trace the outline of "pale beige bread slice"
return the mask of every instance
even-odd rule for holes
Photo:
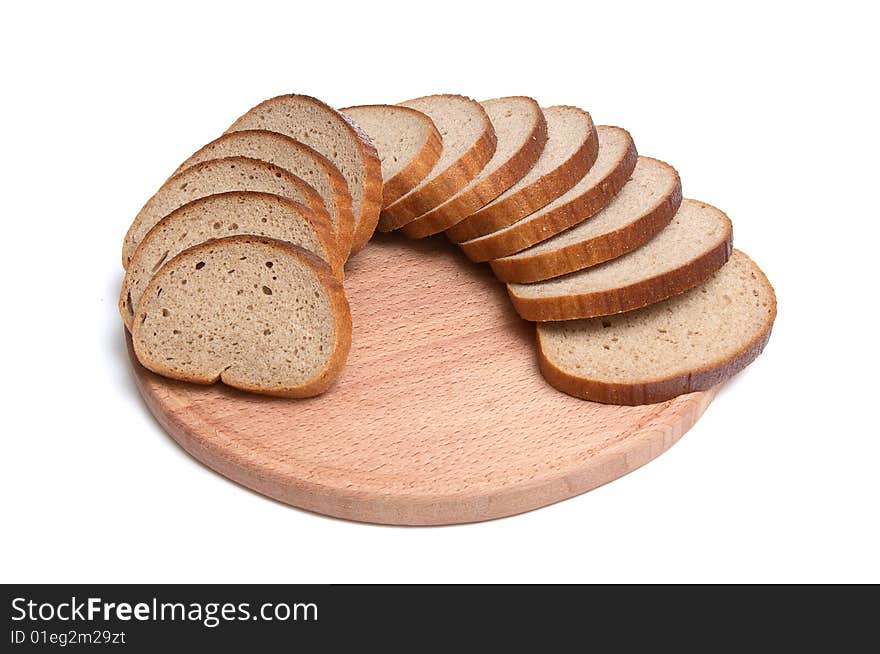
[[[517,96],[493,99],[481,102],[492,124],[497,140],[495,153],[490,161],[468,185],[442,204],[405,225],[402,230],[409,238],[422,238],[439,233],[454,225],[501,194],[525,175],[534,165],[540,156],[547,139],[546,123],[540,106],[532,98]]]
[[[608,205],[624,186],[634,170],[638,157],[633,140],[627,131],[618,127],[600,126],[597,131],[600,145],[598,157],[588,172],[568,191],[537,211],[497,231],[459,244],[466,255],[473,261],[482,262],[510,255],[543,241],[591,217]]]
[[[472,99],[459,95],[441,94],[414,99],[399,104],[422,112],[430,117],[441,135],[443,148],[440,158],[425,178],[407,194],[383,209],[378,227],[382,232],[397,229],[441,204],[463,188],[483,169],[492,157],[496,148],[496,137],[490,121],[483,107]]]
[[[394,105],[362,105],[344,108],[340,110],[355,121],[368,135],[375,145],[381,164],[383,184],[382,193],[382,208],[387,207],[408,193],[424,179],[440,158],[443,149],[441,136],[433,122],[428,116],[412,108]]]
[[[168,179],[147,202],[135,218],[125,237],[122,252],[123,266],[127,267],[137,247],[148,231],[165,216],[187,203],[199,198],[218,193],[238,190],[268,192],[296,201],[308,207],[321,218],[329,222],[330,218],[322,199],[314,189],[301,179],[282,168],[264,161],[245,157],[227,157],[202,162],[177,173]]]
[[[686,198],[670,223],[658,235],[641,247],[618,258],[574,273],[531,284],[509,283],[506,288],[516,310],[523,319],[534,321],[568,320],[610,315],[647,306],[683,292],[703,282],[728,260],[732,247],[732,225],[727,215],[713,206]]]
[[[150,281],[138,306],[132,336],[135,353],[142,364],[159,375],[208,385],[220,381],[232,387],[253,392],[290,397],[310,397],[325,391],[341,373],[351,345],[351,321],[349,307],[342,285],[326,263],[303,249],[282,241],[250,236],[232,236],[203,243],[182,252],[165,264]]]
[[[354,220],[354,230],[351,251],[352,255],[364,247],[374,232],[381,205],[382,193],[382,180],[381,165],[374,146],[364,131],[348,117],[317,99],[310,96],[291,94],[269,99],[252,108],[234,122],[227,132],[255,129],[262,129],[282,133],[308,145],[329,159],[345,178],[351,195]]]
[[[354,225],[351,196],[346,182],[339,171],[331,161],[312,148],[288,136],[265,130],[244,130],[225,134],[206,145],[190,157],[178,168],[178,172],[203,161],[232,156],[243,156],[270,162],[301,178],[315,189],[322,198],[329,214],[338,249],[342,257],[347,259],[352,244]]]
[[[709,389],[741,371],[761,353],[769,339],[776,314],[776,298],[771,284],[755,263],[739,250],[734,250],[731,259],[705,283],[682,294],[642,309],[604,318],[546,323],[537,325],[537,345],[539,366],[545,379],[555,388],[570,395],[592,401],[615,404],[634,405],[661,402],[682,394]]]
[[[149,281],[166,263],[184,250],[209,240],[234,235],[264,236],[292,243],[316,255],[329,264],[336,275],[341,278],[344,262],[336,249],[335,238],[325,221],[317,219],[312,211],[303,205],[273,194],[245,191],[233,191],[204,197],[184,205],[165,217],[150,230],[138,246],[126,272],[119,298],[119,309],[126,326],[131,329],[136,307]]]
[[[454,242],[467,241],[498,230],[540,209],[570,189],[588,172],[598,156],[598,135],[589,113],[576,107],[564,106],[554,106],[543,109],[548,133],[547,141],[538,160],[528,173],[498,197],[447,230],[447,236]]]
[[[646,157],[639,157],[632,175],[620,192],[604,209],[591,218],[557,235],[515,254],[489,262],[498,280],[506,282],[535,282],[583,269],[618,257],[646,243],[671,221],[682,201],[681,181],[676,170],[665,162]]]

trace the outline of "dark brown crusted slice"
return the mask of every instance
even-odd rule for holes
[[[527,283],[556,277],[614,259],[646,243],[668,224],[678,209],[682,200],[681,181],[676,170],[664,162],[646,157],[639,157],[634,172],[619,194],[601,211],[591,218],[549,239],[512,255],[489,262],[499,281]]]
[[[149,283],[137,308],[132,340],[138,360],[153,372],[176,379],[207,384],[219,381],[242,390],[288,397],[309,397],[325,391],[339,375],[349,352],[351,337],[351,317],[343,288],[326,263],[297,246],[275,240],[249,236],[233,236],[207,242],[186,250],[164,265]]]
[[[526,175],[497,198],[447,230],[447,235],[453,242],[463,242],[498,230],[540,209],[570,189],[588,172],[598,156],[598,135],[589,113],[577,107],[555,106],[543,109],[548,133],[547,141],[536,163]]]
[[[591,217],[606,206],[621,190],[631,175],[638,157],[632,138],[627,131],[617,127],[602,126],[598,128],[600,149],[596,162],[585,176],[567,192],[539,210],[495,232],[459,244],[466,255],[473,261],[481,262],[510,255],[549,238]]]
[[[496,135],[497,143],[495,152],[491,160],[468,185],[447,201],[405,225],[402,230],[409,238],[421,238],[441,232],[457,223],[495,198],[527,174],[539,158],[547,139],[547,128],[543,113],[536,101],[527,97],[517,96],[488,100],[481,103],[487,113]]]
[[[343,261],[347,259],[352,245],[354,226],[351,197],[346,181],[332,162],[312,148],[297,140],[282,134],[265,130],[244,130],[225,134],[203,147],[189,158],[178,168],[178,172],[203,161],[231,156],[243,156],[262,160],[277,165],[302,179],[316,190],[321,197],[328,211],[337,248]]]
[[[382,198],[382,182],[381,165],[374,146],[367,135],[348,117],[317,99],[307,95],[290,94],[275,97],[258,104],[234,122],[227,132],[240,131],[246,129],[263,129],[288,135],[310,146],[332,161],[346,180],[352,199],[354,222],[353,242],[350,255],[355,254],[368,242],[376,227]]]
[[[615,404],[634,405],[661,402],[681,394],[709,389],[741,371],[761,353],[769,339],[776,314],[776,299],[772,286],[758,266],[742,252],[734,250],[731,259],[705,283],[685,293],[642,309],[609,317],[537,324],[537,344],[539,367],[548,383],[565,393],[587,400]]]
[[[716,207],[697,201],[685,199],[672,221],[653,239],[636,250],[608,262],[556,278],[529,284],[511,283],[507,285],[508,293],[518,314],[527,320],[538,321],[568,320],[610,315],[647,306],[683,292],[703,282],[728,260],[732,247],[732,226],[728,217]]]

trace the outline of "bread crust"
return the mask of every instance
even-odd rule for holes
[[[534,99],[523,96],[516,96],[517,99],[528,101],[534,107],[536,119],[532,129],[525,142],[504,164],[466,191],[403,226],[403,233],[410,238],[422,238],[439,233],[451,227],[496,198],[520,179],[534,166],[541,154],[547,141],[547,129],[542,110]]]
[[[133,221],[124,239],[122,251],[122,257],[123,267],[127,269],[129,263],[142,239],[135,240],[135,232],[139,228],[146,210],[157,195],[174,185],[180,176],[196,168],[214,165],[218,162],[228,162],[253,163],[273,169],[277,177],[283,177],[307,199],[307,205],[316,215],[330,223],[330,217],[323,200],[316,190],[299,177],[280,167],[265,161],[248,157],[222,157],[217,159],[208,160],[181,171],[171,176],[144,205]]]
[[[287,135],[267,130],[253,130],[242,130],[231,133],[227,132],[199,149],[178,167],[174,175],[192,166],[194,162],[218,143],[230,138],[230,134],[257,134],[275,140],[281,145],[300,151],[310,158],[327,175],[331,188],[332,197],[323,200],[332,202],[336,213],[336,223],[330,222],[338,250],[344,262],[347,258],[352,246],[354,231],[354,217],[352,207],[352,199],[345,179],[333,162],[309,146]],[[290,174],[297,175],[297,171],[289,169]],[[214,159],[222,157],[210,157]]]
[[[513,254],[553,236],[591,217],[603,208],[618,194],[630,177],[635,167],[638,157],[634,142],[630,138],[628,147],[607,176],[570,201],[542,214],[538,219],[526,220],[517,226],[501,228],[503,230],[469,241],[458,243],[468,258],[476,262],[483,262]]]
[[[210,240],[183,251],[175,258],[192,255],[206,249],[230,242],[251,243],[257,242],[268,245],[287,256],[294,256],[311,268],[315,273],[329,300],[334,321],[334,346],[332,354],[321,371],[306,383],[295,387],[285,387],[269,388],[229,382],[223,379],[223,372],[213,377],[202,377],[180,373],[147,358],[140,348],[140,337],[141,321],[135,321],[132,339],[135,354],[142,365],[157,374],[173,379],[206,385],[221,382],[236,389],[267,395],[292,398],[303,398],[318,395],[328,389],[338,377],[344,367],[351,345],[352,325],[349,305],[341,282],[323,260],[299,247],[279,240],[260,237],[239,235]],[[155,275],[144,292],[145,297],[155,296],[155,287],[162,281]]]
[[[582,319],[616,314],[648,306],[684,292],[704,282],[727,262],[732,252],[732,225],[728,217],[719,210],[726,220],[726,228],[722,237],[716,244],[705,252],[677,268],[623,287],[582,294],[541,298],[517,296],[511,285],[507,285],[508,294],[518,314],[526,320],[537,322]]]
[[[236,126],[240,124],[253,112],[257,112],[268,105],[283,103],[285,99],[302,100],[317,107],[329,116],[335,117],[354,138],[361,156],[363,168],[362,182],[363,190],[359,214],[354,217],[354,227],[351,250],[346,256],[351,257],[364,247],[374,232],[378,219],[382,201],[382,184],[381,165],[375,147],[370,139],[359,126],[342,113],[318,99],[304,94],[285,94],[268,99],[253,107],[235,121],[225,132],[237,131]]]
[[[514,256],[491,260],[490,265],[497,278],[503,282],[529,283],[548,279],[573,272],[605,262],[623,255],[646,243],[668,225],[680,207],[682,200],[682,190],[680,177],[673,167],[661,161],[652,159],[675,173],[675,183],[670,193],[660,198],[654,206],[636,220],[613,231],[555,249],[526,257]]]
[[[342,280],[344,261],[336,248],[335,236],[329,224],[318,216],[308,207],[292,200],[268,193],[252,191],[231,191],[200,198],[184,205],[166,216],[149,231],[141,241],[132,258],[122,284],[118,304],[120,314],[127,329],[131,332],[134,316],[136,312],[136,306],[130,306],[128,298],[131,290],[130,271],[136,268],[136,264],[145,250],[144,245],[170,222],[176,220],[176,216],[185,212],[200,204],[205,204],[220,196],[243,198],[264,198],[289,207],[301,215],[310,225],[322,247],[331,259],[328,263],[336,276]],[[136,305],[139,298],[132,298],[132,302]],[[255,235],[254,238],[269,238]]]
[[[597,159],[599,148],[596,128],[589,113],[579,108],[566,105],[556,105],[584,113],[589,120],[589,131],[577,151],[558,167],[498,203],[480,208],[447,230],[447,235],[455,244],[471,240],[498,230],[542,208],[574,186],[583,176],[587,174]]]
[[[426,139],[420,150],[405,167],[390,179],[383,182],[382,197],[382,208],[389,206],[405,195],[422,181],[432,169],[442,154],[442,139],[432,119],[422,112],[411,108],[398,105],[358,105],[339,109],[345,114],[353,109],[390,109],[409,113],[415,116],[425,124],[426,130]],[[355,118],[348,116],[353,122],[357,122]]]
[[[444,202],[467,185],[485,166],[493,156],[497,142],[495,132],[483,107],[473,100],[464,96],[452,94],[441,94],[428,97],[461,98],[472,102],[481,112],[484,123],[484,129],[473,145],[458,159],[440,174],[423,187],[408,194],[382,210],[378,225],[379,231],[390,231],[400,228]],[[410,101],[423,99],[416,98]]]
[[[749,261],[767,289],[772,300],[772,308],[766,324],[756,337],[747,342],[735,353],[725,359],[679,374],[645,380],[638,383],[627,383],[609,382],[577,376],[559,368],[547,357],[542,340],[540,324],[536,330],[536,345],[539,368],[546,381],[556,389],[578,398],[601,403],[633,406],[662,402],[686,393],[708,390],[735,375],[746,367],[760,355],[769,340],[777,313],[776,297],[772,286],[764,273],[746,254],[736,251]]]

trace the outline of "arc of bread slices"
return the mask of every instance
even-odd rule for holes
[[[471,261],[482,262],[510,255],[549,238],[591,217],[606,206],[621,190],[633,172],[638,157],[633,140],[627,131],[617,127],[601,126],[598,130],[600,149],[596,162],[585,176],[567,192],[539,210],[495,232],[458,244]]]
[[[496,146],[496,136],[484,108],[474,100],[460,95],[440,94],[413,99],[399,104],[423,112],[432,119],[443,139],[443,149],[440,158],[430,172],[415,188],[382,211],[377,228],[381,231],[390,231],[399,228],[442,203],[466,186],[485,166],[493,156]]]
[[[341,373],[351,344],[351,314],[342,286],[325,262],[299,247],[278,240],[249,236],[233,236],[209,241],[183,251],[163,266],[150,282],[138,307],[131,338],[136,356],[145,367],[166,377],[204,384],[222,383],[241,390],[287,397],[310,397],[325,391]]]
[[[680,295],[641,309],[604,318],[544,323],[537,324],[537,352],[540,370],[550,385],[567,394],[591,401],[615,404],[634,405],[662,402],[681,394],[710,389],[741,371],[759,356],[769,340],[777,311],[775,293],[769,281],[757,265],[742,252],[734,250],[730,260],[704,283]]]
[[[277,239],[297,245],[326,261],[337,276],[342,278],[344,262],[336,249],[334,235],[326,222],[318,218],[311,209],[291,200],[267,193],[247,191],[231,191],[197,199],[177,209],[157,223],[143,239],[134,254],[125,275],[120,293],[119,310],[127,328],[131,330],[139,301],[150,279],[170,260],[182,251],[206,241],[233,235],[249,235]]]
[[[455,243],[471,240],[498,230],[542,208],[566,192],[588,173],[598,155],[598,137],[596,128],[589,113],[577,107],[559,105],[543,109],[548,135],[546,143],[537,161],[527,174],[499,196],[447,230],[446,235]]]
[[[238,118],[226,132],[231,132],[249,129],[262,129],[281,133],[305,143],[333,162],[346,181],[352,200],[354,227],[350,257],[366,245],[375,230],[382,201],[382,179],[381,166],[375,147],[367,135],[354,121],[335,109],[311,96],[296,94],[276,96],[260,103]]]
[[[369,135],[375,146],[381,163],[383,184],[382,193],[382,208],[388,207],[415,188],[430,172],[442,154],[442,139],[433,121],[425,114],[412,108],[396,105],[361,105],[340,109]]]
[[[486,111],[496,135],[497,144],[493,157],[471,182],[447,201],[403,226],[404,233],[411,238],[421,238],[442,232],[493,200],[523,177],[535,165],[543,150],[547,140],[546,120],[538,103],[531,98],[519,96],[488,100],[480,103]]]
[[[267,192],[282,196],[308,206],[318,216],[329,223],[330,219],[322,199],[314,189],[300,178],[281,168],[267,162],[246,157],[226,157],[202,162],[171,176],[147,202],[136,217],[124,239],[122,255],[123,266],[127,267],[138,245],[149,230],[165,216],[187,203],[205,196],[223,192],[239,190]]]
[[[685,199],[670,224],[646,244],[620,257],[599,265],[556,278],[530,284],[509,283],[506,290],[518,314],[526,320],[539,321],[569,320],[610,315],[640,308],[661,301],[690,289],[706,280],[728,260],[732,249],[732,223],[725,213],[712,206],[695,200]]]
[[[682,202],[681,180],[676,170],[664,162],[643,156],[638,159],[632,175],[619,194],[602,210],[591,218],[553,237],[512,255],[489,261],[493,271],[500,281],[530,283],[559,276],[596,265],[623,255],[646,243],[670,222]]]
[[[333,163],[313,148],[289,136],[266,130],[243,130],[225,134],[204,146],[182,163],[176,173],[203,161],[232,156],[243,156],[268,162],[278,166],[299,177],[315,189],[322,199],[329,215],[337,249],[343,260],[347,259],[352,246],[354,230],[354,220],[351,196],[345,179]]]

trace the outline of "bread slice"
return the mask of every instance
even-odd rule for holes
[[[402,230],[409,238],[421,238],[441,232],[457,223],[495,198],[523,177],[534,165],[540,156],[547,139],[547,129],[543,113],[536,101],[530,98],[521,96],[494,99],[482,102],[496,135],[497,143],[495,153],[489,162],[471,182],[451,198],[442,204],[405,225]]]
[[[376,147],[381,164],[383,184],[382,195],[382,208],[387,207],[408,193],[424,179],[440,158],[443,149],[441,136],[432,120],[420,111],[406,107],[391,105],[362,105],[340,109],[343,113],[353,119],[370,137]]]
[[[639,157],[632,175],[619,194],[606,207],[593,217],[555,236],[515,254],[491,261],[490,265],[499,280],[507,282],[534,282],[562,275],[614,259],[646,243],[668,224],[680,206],[682,199],[681,181],[675,169],[662,161],[646,157]]]
[[[245,130],[222,135],[196,152],[179,167],[178,172],[202,161],[232,156],[244,156],[270,162],[298,176],[315,189],[321,197],[329,213],[337,248],[343,259],[347,259],[352,243],[354,224],[351,196],[346,182],[339,171],[331,161],[307,145],[288,136],[265,130]]]
[[[540,157],[530,171],[515,184],[494,200],[446,231],[449,238],[457,243],[473,239],[498,230],[540,209],[570,189],[588,172],[598,156],[598,135],[589,113],[579,108],[566,106],[556,106],[543,109],[548,133],[548,138]]]
[[[597,129],[600,149],[596,161],[587,174],[565,193],[537,211],[495,232],[459,244],[466,255],[473,261],[486,261],[510,255],[549,238],[589,218],[605,207],[619,192],[632,174],[638,157],[632,138],[627,131],[617,127],[602,126]]]
[[[254,107],[234,122],[227,132],[255,129],[263,129],[281,133],[305,143],[332,161],[345,179],[352,199],[354,226],[351,254],[358,252],[371,238],[377,222],[382,199],[382,180],[381,165],[374,146],[367,135],[350,119],[326,104],[310,96],[290,94],[271,98]]]
[[[719,209],[695,200],[685,199],[669,225],[645,245],[612,261],[556,278],[530,284],[511,283],[507,285],[508,293],[518,314],[527,320],[538,321],[567,320],[609,315],[635,309],[658,302],[687,290],[703,282],[728,260],[732,247],[732,226],[728,217]]]
[[[407,101],[399,104],[423,112],[431,118],[441,135],[443,144],[441,157],[429,173],[414,189],[382,210],[378,228],[383,232],[399,228],[444,202],[467,185],[485,166],[493,156],[496,146],[495,133],[483,107],[474,100],[458,95],[433,95]]]
[[[554,387],[570,395],[597,402],[632,405],[662,402],[681,394],[708,389],[731,377],[751,363],[763,350],[769,339],[776,314],[776,299],[772,286],[758,266],[742,252],[735,250],[730,260],[705,283],[683,294],[642,309],[605,318],[539,324],[536,329],[539,366],[546,380]]]
[[[140,243],[127,269],[120,293],[119,308],[126,326],[131,329],[137,305],[149,281],[165,263],[184,250],[209,240],[232,235],[249,235],[269,237],[297,245],[326,261],[341,279],[344,262],[336,250],[334,236],[326,222],[316,218],[314,212],[300,204],[272,194],[244,191],[233,191],[204,197],[187,204],[172,212],[151,229]]]
[[[300,178],[281,168],[267,162],[245,157],[228,157],[205,161],[182,171],[170,177],[144,206],[135,218],[125,238],[123,246],[123,266],[127,267],[137,247],[147,232],[165,216],[187,203],[205,196],[222,192],[238,190],[268,192],[288,198],[307,206],[321,218],[329,222],[329,215],[321,198],[315,190]]]
[[[310,397],[325,391],[340,374],[351,345],[351,321],[349,308],[342,286],[325,262],[298,247],[281,241],[250,236],[233,236],[210,241],[186,250],[165,264],[149,283],[138,306],[132,337],[135,353],[142,364],[162,376],[209,385],[218,381],[242,390],[289,397]]]

